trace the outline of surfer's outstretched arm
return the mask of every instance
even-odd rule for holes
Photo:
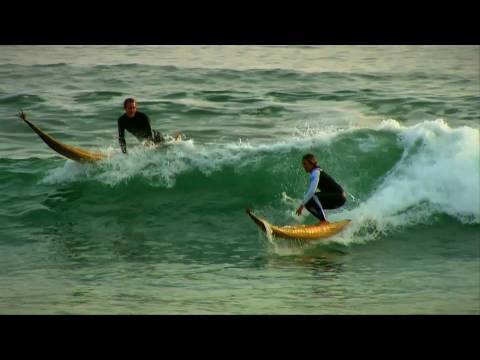
[[[308,188],[305,194],[301,204],[299,208],[297,209],[296,213],[300,216],[303,210],[303,209],[307,203],[309,203],[312,198],[313,197],[318,186],[320,175],[320,170],[319,168],[312,170],[310,177],[310,183]]]
[[[309,202],[315,193],[316,189],[317,189],[320,177],[320,169],[316,168],[318,169],[313,170],[310,176],[310,183],[306,193],[305,194],[302,203],[304,205],[308,202]]]
[[[302,204],[310,213],[322,222],[326,222],[326,216],[321,202],[319,198],[315,193],[318,187],[320,179],[320,175],[321,169],[317,167],[317,168],[312,171],[310,179],[310,185],[304,197]]]
[[[118,123],[118,136],[119,142],[121,149],[122,153],[126,154],[126,148],[125,133],[125,129],[120,120],[119,118]]]

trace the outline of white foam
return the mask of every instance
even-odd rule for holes
[[[181,141],[174,145],[158,151],[152,151],[147,148],[140,146],[130,148],[127,156],[108,148],[112,157],[96,164],[95,169],[86,168],[90,165],[80,165],[67,161],[63,167],[55,169],[42,181],[48,183],[55,183],[81,181],[87,178],[94,179],[112,186],[126,182],[136,176],[141,176],[147,179],[152,186],[164,186],[170,188],[174,186],[178,176],[192,170],[198,170],[207,175],[219,170],[225,166],[234,164],[238,167],[246,166],[258,162],[263,155],[288,151],[293,148],[306,149],[316,144],[328,142],[337,135],[333,132],[321,133],[305,138],[288,139],[271,144],[258,144],[252,145],[247,141],[241,141],[234,143],[197,145],[191,140]]]
[[[442,120],[425,122],[409,127],[403,127],[391,120],[383,124],[381,128],[398,132],[398,140],[404,147],[403,155],[394,167],[384,178],[380,185],[374,190],[369,198],[354,209],[341,214],[341,218],[351,218],[353,222],[342,235],[338,237],[337,242],[348,243],[355,241],[364,241],[374,237],[379,233],[384,233],[399,227],[428,222],[433,214],[447,214],[464,223],[480,223],[480,151],[479,130],[467,127],[451,128]],[[358,236],[366,228],[365,234]]]

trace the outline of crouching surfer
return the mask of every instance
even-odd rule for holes
[[[346,201],[346,195],[341,186],[318,165],[314,155],[312,154],[305,154],[302,159],[302,164],[306,172],[310,174],[310,184],[304,196],[302,203],[296,211],[296,215],[301,215],[304,208],[305,208],[320,221],[320,224],[328,224],[324,210],[327,209],[335,209],[344,205]]]

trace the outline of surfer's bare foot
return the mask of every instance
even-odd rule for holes
[[[326,220],[323,220],[319,222],[319,225],[326,225],[330,223]]]

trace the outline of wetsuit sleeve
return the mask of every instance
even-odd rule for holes
[[[153,142],[154,138],[154,132],[152,131],[151,124],[149,117],[145,114],[144,117],[145,115],[146,123],[148,124],[148,128],[151,135],[151,139]]]
[[[125,155],[126,152],[126,148],[125,133],[125,129],[120,119],[118,119],[118,137],[121,150]]]
[[[318,186],[320,175],[320,171],[321,170],[317,169],[311,173],[310,179],[310,183],[307,191],[304,196],[302,203],[305,205],[313,196]]]

